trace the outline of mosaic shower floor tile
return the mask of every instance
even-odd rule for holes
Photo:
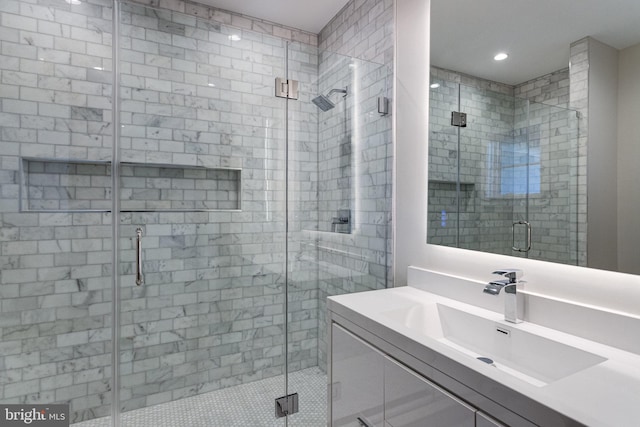
[[[275,377],[227,388],[195,396],[127,412],[122,415],[121,427],[285,427],[284,419],[275,419],[274,392],[284,393],[284,381],[282,376]],[[327,406],[326,397],[326,375],[319,368],[315,367],[291,373],[289,377],[289,393],[297,392],[299,396],[299,412],[288,417],[288,427],[325,427]],[[74,424],[73,427],[111,427],[110,416]]]

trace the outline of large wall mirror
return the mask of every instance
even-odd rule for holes
[[[554,262],[640,274],[640,261],[636,248],[640,238],[640,174],[637,165],[640,159],[640,2],[636,0],[596,0],[431,0],[431,71],[430,75],[428,224],[427,243]]]

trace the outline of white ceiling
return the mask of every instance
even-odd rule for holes
[[[347,4],[349,0],[196,0],[200,3],[226,10],[247,15],[313,33],[318,34],[331,19]]]
[[[586,36],[590,36],[617,49],[621,49],[640,43],[640,0],[431,0],[432,13],[431,30],[431,59],[433,65],[509,84],[518,84],[568,66],[569,44]],[[316,34],[344,7],[348,0],[199,0],[201,3],[274,22]],[[496,62],[492,57],[499,51],[506,51],[510,56],[506,61]]]
[[[433,65],[509,84],[518,84],[568,66],[570,44],[588,35],[619,50],[640,43],[640,0],[431,0],[432,9],[431,32],[431,60]],[[511,57],[501,62],[494,61],[493,56],[500,51],[508,52]]]

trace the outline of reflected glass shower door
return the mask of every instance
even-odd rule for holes
[[[458,192],[474,189],[472,185],[463,185],[459,180],[459,162],[460,128],[451,125],[451,113],[460,111],[460,85],[432,75],[430,83],[429,151],[428,210],[428,243],[455,247],[459,247],[459,214],[460,210]]]
[[[460,111],[466,114],[466,127],[460,127],[460,163],[459,178],[462,188],[459,194],[460,206],[460,242],[459,247],[493,253],[514,255],[513,247],[520,244],[518,225],[515,230],[517,236],[514,238],[512,226],[516,220],[515,207],[522,199],[526,199],[526,163],[522,164],[523,141],[513,133],[515,99],[511,94],[492,91],[485,88],[460,85]],[[523,146],[526,153],[526,138]]]
[[[121,14],[119,128],[120,132],[119,174],[120,284],[119,395],[122,425],[134,427],[151,418],[157,426],[213,426],[284,425],[284,419],[275,420],[274,400],[285,392],[285,285],[285,100],[274,96],[274,77],[286,77],[285,41],[182,14],[124,3]]]
[[[526,140],[527,187],[526,205],[522,202],[515,211],[517,221],[526,220],[531,228],[530,250],[526,253],[528,257],[539,260],[558,262],[571,265],[585,265],[586,247],[580,247],[587,242],[579,237],[581,232],[578,221],[578,195],[580,191],[578,180],[578,140],[579,116],[574,110],[523,100],[516,100],[516,110],[526,111],[526,120],[518,120],[517,113],[514,129],[516,135],[522,133],[523,153]]]

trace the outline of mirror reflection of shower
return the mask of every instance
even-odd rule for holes
[[[345,89],[333,89],[326,95],[320,95],[312,99],[313,103],[324,112],[328,111],[334,108],[335,104],[330,98],[332,94],[337,93],[342,93],[344,99],[348,95],[346,87]]]

